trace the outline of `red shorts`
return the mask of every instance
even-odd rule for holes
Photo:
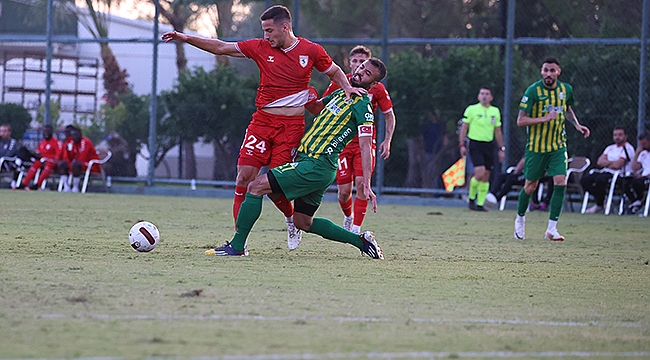
[[[238,157],[238,165],[246,165],[260,168],[267,165],[272,168],[292,161],[295,156],[303,134],[305,125],[304,116],[286,116],[270,114],[258,109],[253,115],[250,123],[247,128],[245,136]]]
[[[339,155],[336,179],[337,184],[346,184],[354,182],[354,177],[363,177],[363,170],[361,152],[358,142],[352,142],[346,146],[341,154]],[[376,147],[373,143],[371,154],[372,154],[372,172],[374,172],[375,164],[375,155]]]

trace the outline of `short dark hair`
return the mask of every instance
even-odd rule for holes
[[[615,126],[613,130],[623,130],[624,133],[627,134],[625,127],[618,125],[620,126]]]
[[[387,69],[384,63],[378,58],[373,57],[369,59],[368,60],[371,64],[379,69],[379,75],[377,79],[374,79],[378,82],[382,81],[386,76],[387,74]]]
[[[493,91],[491,87],[487,86],[481,86],[479,89],[479,91],[484,89],[489,91],[491,95],[493,95]]]
[[[362,45],[358,45],[356,46],[350,50],[349,57],[351,57],[354,55],[359,54],[363,54],[367,56],[368,58],[372,57],[372,53],[371,50],[366,47]]]
[[[290,25],[292,20],[291,15],[287,7],[280,5],[274,5],[265,10],[260,17],[260,21],[269,20],[273,20],[275,24],[280,23],[288,22]]]
[[[641,140],[650,140],[650,134],[647,130],[643,130],[638,136],[638,139]]]
[[[554,57],[547,57],[544,61],[542,65],[545,64],[556,64],[559,68],[560,64],[560,63],[558,59]]]

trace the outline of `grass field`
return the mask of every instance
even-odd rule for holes
[[[470,213],[467,209],[381,205],[377,214],[368,214],[364,228],[375,232],[387,260],[371,260],[352,247],[307,234],[297,251],[287,251],[283,218],[269,201],[249,240],[249,258],[208,257],[203,251],[226,242],[232,234],[231,199],[217,199],[99,194],[67,194],[0,190],[0,358],[146,357],[151,356],[228,358],[233,359],[419,358],[650,357],[650,218],[563,213],[558,230],[568,239],[561,244],[542,240],[548,213],[530,213],[527,217],[527,240],[517,242],[512,235],[514,212]],[[152,253],[136,253],[128,244],[127,231],[141,218],[157,224],[162,241]],[[337,203],[326,203],[317,214],[339,222],[343,219]]]

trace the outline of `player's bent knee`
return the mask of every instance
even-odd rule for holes
[[[294,213],[294,225],[299,229],[304,231],[308,231],[311,226],[313,221],[313,217],[305,215],[305,214]]]

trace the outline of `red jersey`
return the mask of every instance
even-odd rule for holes
[[[64,145],[62,152],[62,159],[66,161],[71,162],[75,160],[84,164],[85,166],[91,160],[99,160],[96,150],[91,140],[86,137],[82,137],[78,144],[71,140],[67,141]]]
[[[48,140],[44,138],[39,144],[36,151],[42,158],[46,158],[50,160],[54,160],[59,159],[62,148],[62,143],[54,137],[52,137]]]
[[[392,101],[388,92],[383,83],[379,82],[377,85],[368,90],[368,96],[375,112],[378,108],[385,114],[392,110],[393,106]],[[327,96],[336,90],[340,88],[335,82],[331,82],[326,90],[320,98]],[[353,140],[347,146],[359,146],[358,141],[358,137],[356,134]],[[373,133],[373,145],[376,138],[376,130]],[[352,74],[347,74],[348,79],[351,78]]]
[[[389,112],[393,106],[392,101],[388,92],[383,83],[379,82],[377,85],[368,90],[368,96],[375,112],[379,108],[384,114]],[[330,94],[336,90],[340,88],[335,82],[331,82],[326,90],[321,97],[324,97]],[[347,74],[348,79],[351,78],[352,74]]]
[[[296,42],[287,49],[272,48],[268,41],[261,39],[254,39],[238,42],[236,46],[237,50],[246,57],[255,61],[260,70],[260,79],[255,104],[258,108],[267,107],[302,106],[307,102],[309,94],[308,90],[312,69],[316,68],[319,72],[326,72],[331,69],[334,63],[323,47],[306,39],[298,37]]]

